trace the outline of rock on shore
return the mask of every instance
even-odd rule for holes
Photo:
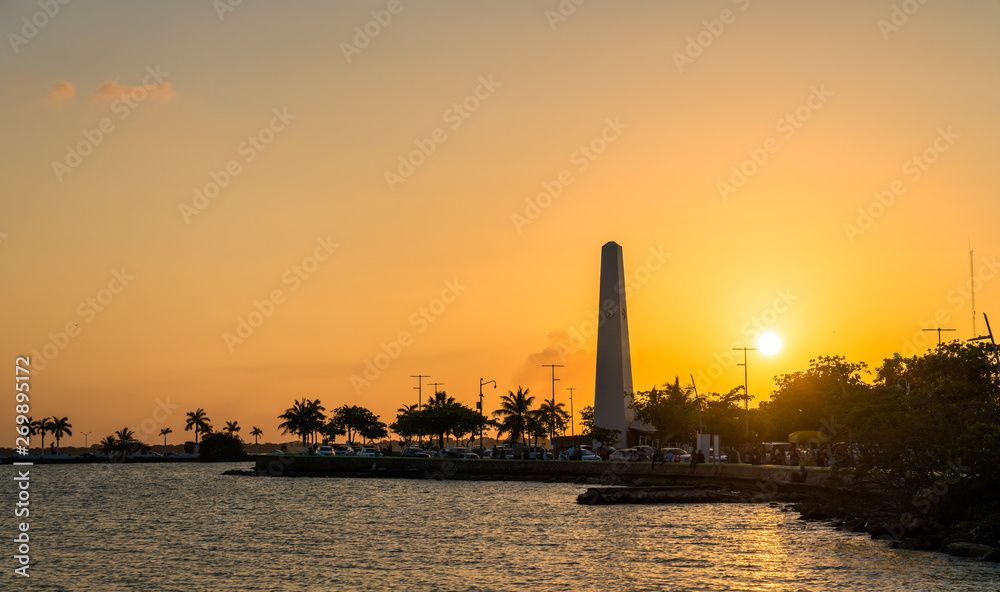
[[[700,503],[735,502],[744,501],[741,495],[735,493],[703,489],[692,487],[680,487],[660,486],[658,487],[609,487],[589,488],[577,497],[577,503],[594,505],[603,504],[642,504],[665,503]]]

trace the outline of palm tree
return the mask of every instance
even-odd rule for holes
[[[187,417],[185,431],[189,431],[193,429],[195,433],[195,451],[197,454],[199,441],[199,433],[207,433],[211,430],[210,421],[203,408],[198,408],[197,410],[187,413]]]
[[[166,436],[172,432],[172,428],[167,427],[160,429],[160,433],[164,438],[164,458],[167,454],[167,441]]]
[[[255,443],[255,454],[259,455],[259,438],[263,433],[261,429],[254,425],[250,433],[254,437]]]
[[[566,411],[563,403],[553,404],[552,400],[543,400],[539,408],[535,413],[547,432],[550,439],[558,432],[565,430],[566,423],[569,419],[569,415]]]
[[[234,435],[242,429],[238,425],[238,421],[228,421],[225,428],[223,428],[223,432],[229,435]]]
[[[27,425],[28,425],[29,432],[28,433],[29,437],[37,435],[40,433],[40,427],[41,421],[33,420],[31,416],[27,416],[28,421]],[[42,447],[43,455],[44,453],[44,447]]]
[[[299,434],[302,438],[303,446],[303,453],[305,455],[309,437],[322,427],[326,418],[324,413],[325,409],[320,403],[319,399],[311,401],[304,398],[300,401],[296,401],[293,406],[287,409],[279,418],[284,420],[278,427],[285,433]]]
[[[517,393],[508,390],[508,394],[501,397],[501,407],[493,412],[494,417],[500,418],[500,426],[498,430],[498,437],[505,433],[509,433],[511,446],[519,439],[523,439],[526,430],[528,417],[530,412],[534,397],[529,395],[530,389],[522,389],[519,385]]]
[[[99,444],[102,448],[102,453],[110,455],[118,450],[118,444],[114,436],[109,435],[104,438]]]
[[[46,432],[51,432],[52,428],[52,421],[50,418],[46,418],[36,421],[31,421],[29,416],[29,434],[36,434],[41,436],[41,453],[43,457],[45,451],[44,442]],[[31,428],[32,424],[35,428]]]
[[[53,415],[49,428],[56,440],[56,451],[58,456],[60,453],[60,441],[63,436],[72,436],[71,425],[68,421],[67,417],[58,418]]]
[[[121,452],[123,456],[130,454],[135,446],[134,431],[126,427],[125,427],[115,432],[117,448]]]
[[[438,405],[450,404],[456,402],[455,397],[447,396],[445,391],[436,391],[433,396],[429,396],[426,406],[431,407]]]

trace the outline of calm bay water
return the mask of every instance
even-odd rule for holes
[[[939,590],[996,591],[1000,585],[1000,566],[938,554],[892,550],[865,537],[798,520],[796,513],[760,505],[580,506],[574,500],[585,487],[565,484],[362,479],[301,479],[222,476],[222,470],[244,465],[159,464],[155,465],[48,465],[31,467],[31,579],[14,578],[14,466],[0,467],[5,508],[0,525],[5,557],[2,590],[158,591],[427,590],[455,591],[562,590],[566,591],[643,590],[894,591]]]

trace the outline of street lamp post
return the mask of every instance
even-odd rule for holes
[[[85,439],[85,449],[89,449],[89,447],[87,445],[87,437],[92,431],[90,432],[80,432],[84,435]]]
[[[483,400],[484,396],[482,390],[484,385],[492,383],[496,390],[497,385],[495,380],[488,381],[484,382],[483,378],[480,379],[479,394],[479,409],[484,419],[485,420],[485,411],[483,407]],[[480,451],[482,454],[484,450],[483,445],[483,434],[485,427],[485,421],[480,430]]]
[[[749,448],[749,401],[748,384],[747,361],[747,351],[759,349],[757,348],[750,348],[744,347],[740,348],[734,347],[733,350],[742,350],[744,354],[744,364],[736,364],[744,366],[745,376],[745,380],[744,387],[745,391],[746,427],[746,435],[747,445]]]

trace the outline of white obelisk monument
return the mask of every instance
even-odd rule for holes
[[[620,446],[628,443],[628,431],[634,417],[634,410],[629,407],[633,391],[627,318],[626,296],[622,248],[616,242],[609,242],[602,246],[600,281],[600,297],[595,389],[594,422],[597,426],[621,431]]]

